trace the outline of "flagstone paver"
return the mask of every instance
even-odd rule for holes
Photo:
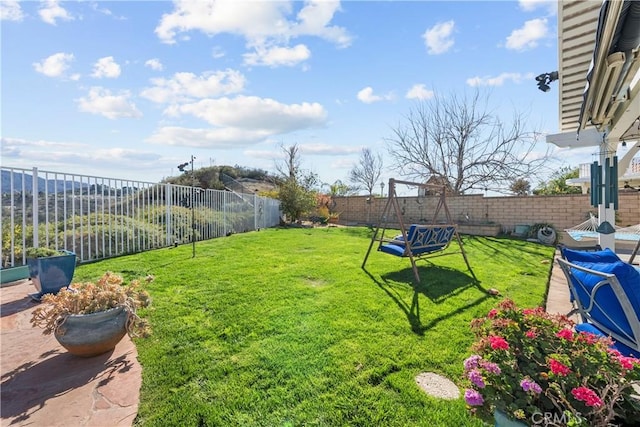
[[[141,376],[141,368],[138,362],[136,348],[128,337],[124,338],[112,352],[90,358],[82,358],[71,355],[60,345],[52,335],[44,336],[40,328],[33,327],[30,323],[31,314],[38,305],[28,295],[36,290],[28,280],[14,286],[0,288],[0,370],[1,374],[0,393],[0,426],[130,426],[137,414]]]

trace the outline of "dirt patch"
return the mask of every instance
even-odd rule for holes
[[[322,279],[311,277],[305,277],[304,279],[307,285],[311,286],[312,287],[319,287],[325,285],[326,285],[326,281]]]
[[[416,383],[423,391],[432,396],[444,399],[451,400],[458,399],[460,396],[460,392],[457,386],[449,379],[440,375],[433,373],[420,373],[416,378]]]

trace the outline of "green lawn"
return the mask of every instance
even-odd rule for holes
[[[467,255],[479,282],[473,281],[460,254],[434,258],[431,262],[419,261],[421,282],[415,289],[409,260],[371,251],[366,272],[360,268],[372,232],[366,228],[266,229],[198,243],[195,259],[190,245],[158,250],[79,266],[74,281],[93,279],[108,269],[130,278],[152,274],[157,279],[148,286],[154,305],[144,313],[152,323],[153,336],[136,342],[144,371],[137,425],[348,426],[479,426],[483,423],[468,415],[463,398],[451,402],[428,396],[416,386],[415,376],[421,372],[439,372],[462,386],[462,362],[470,353],[471,335],[468,322],[485,314],[505,295],[523,307],[540,305],[544,303],[553,248],[523,241],[493,238],[463,237]],[[485,292],[490,288],[500,289],[502,297],[493,297]]]

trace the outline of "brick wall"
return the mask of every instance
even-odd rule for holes
[[[460,223],[469,221],[479,223],[490,222],[500,224],[504,232],[514,231],[515,225],[523,224],[530,225],[537,223],[550,223],[559,231],[579,224],[588,218],[588,211],[597,214],[597,208],[591,207],[589,195],[574,195],[505,197],[486,197],[482,195],[454,196],[447,197],[447,205],[454,220]],[[335,211],[340,212],[340,222],[350,224],[374,224],[378,222],[388,198],[374,198],[368,202],[366,196],[349,197],[337,198]],[[406,223],[430,223],[439,198],[435,196],[414,197],[399,197],[399,204]],[[619,209],[617,212],[616,225],[625,226],[640,224],[640,192],[626,193],[622,191],[619,195]],[[395,213],[391,212],[390,220],[395,219]],[[444,221],[444,211],[438,219]]]

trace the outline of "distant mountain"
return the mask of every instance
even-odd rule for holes
[[[67,191],[80,188],[87,187],[87,184],[73,181],[49,180],[47,181],[42,178],[38,178],[38,192],[48,191],[49,193],[53,193]],[[23,177],[24,179],[24,187],[27,192],[32,192],[33,176],[29,174],[24,174],[16,172],[13,172],[13,192],[21,192],[23,187]],[[12,187],[11,178],[12,172],[2,169],[0,178],[1,184],[1,189],[2,193],[7,193],[12,192]]]

